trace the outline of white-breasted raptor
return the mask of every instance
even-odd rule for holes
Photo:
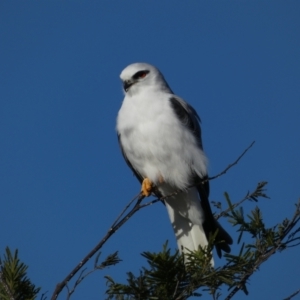
[[[157,196],[164,196],[169,195],[175,191],[183,190],[179,193],[164,200],[177,241],[179,249],[182,253],[187,249],[194,251],[200,246],[204,248],[208,243],[209,235],[217,232],[215,240],[215,246],[218,256],[221,257],[221,251],[230,252],[231,237],[214,218],[209,202],[209,182],[202,180],[208,178],[207,167],[207,159],[203,151],[199,116],[192,106],[173,93],[160,71],[154,66],[144,63],[135,63],[125,67],[120,76],[124,88],[125,96],[117,118],[117,131],[119,142],[124,158],[142,185],[142,192],[146,197],[155,192]]]

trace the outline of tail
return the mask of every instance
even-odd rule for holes
[[[203,248],[207,246],[210,235],[216,234],[214,243],[218,256],[222,257],[222,251],[229,253],[231,251],[230,246],[233,242],[230,236],[215,219],[212,213],[208,199],[209,187],[207,181],[204,186],[201,185],[196,188],[192,188],[185,192],[181,192],[175,196],[168,198],[165,202],[177,241],[178,246],[180,253],[185,252],[187,248],[192,251],[198,250],[199,246]],[[162,191],[162,194],[168,194],[169,191]],[[201,200],[199,202],[199,194]],[[212,266],[214,265],[212,259]]]
[[[229,253],[231,250],[230,246],[233,242],[231,237],[219,223],[214,217],[212,213],[208,198],[209,191],[209,187],[208,182],[203,183],[198,186],[198,192],[200,196],[202,209],[203,209],[205,217],[203,224],[204,231],[207,238],[211,235],[216,233],[215,242],[215,246],[217,253],[220,258],[222,257],[222,251]]]
[[[187,192],[183,192],[167,200],[166,201],[166,205],[175,235],[176,237],[179,250],[182,253],[186,253],[187,250],[194,251],[199,249],[199,246],[205,248],[208,244],[208,242],[205,231],[202,225],[204,217],[196,189],[193,189]],[[214,266],[214,262],[212,258],[211,265]]]

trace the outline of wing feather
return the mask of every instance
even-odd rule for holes
[[[175,113],[182,123],[185,126],[190,129],[194,136],[198,142],[200,148],[203,149],[202,141],[201,136],[200,118],[194,108],[180,98],[174,95],[170,98],[171,105]]]
[[[197,185],[198,192],[201,200],[201,206],[204,212],[205,217],[205,221],[203,223],[203,229],[208,240],[209,235],[215,233],[218,229],[218,232],[215,240],[216,244],[215,245],[217,253],[220,258],[222,254],[221,250],[226,252],[230,252],[230,246],[233,242],[230,236],[215,219],[212,212],[209,201],[209,183],[210,182],[206,181],[200,184],[201,180],[208,178],[206,176],[202,178],[195,174],[194,181]],[[174,111],[178,118],[182,123],[185,126],[191,131],[197,141],[199,146],[202,151],[203,149],[201,134],[200,119],[196,111],[188,104],[185,101],[174,95],[170,99],[171,105]]]

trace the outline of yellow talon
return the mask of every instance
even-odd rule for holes
[[[153,188],[153,185],[149,178],[145,178],[142,183],[141,191],[143,195],[144,196],[149,197],[151,193]]]

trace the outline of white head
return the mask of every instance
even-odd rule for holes
[[[123,83],[124,90],[127,94],[131,95],[135,94],[142,88],[149,88],[153,87],[157,89],[161,89],[168,92],[172,93],[168,85],[160,71],[155,67],[149,64],[145,63],[135,63],[128,66],[121,72],[120,77]]]

